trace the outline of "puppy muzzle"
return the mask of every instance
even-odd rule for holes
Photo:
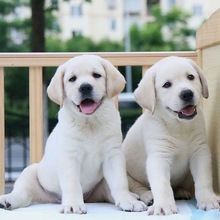
[[[95,101],[93,97],[93,87],[92,85],[87,83],[83,83],[79,88],[79,92],[81,96],[81,101],[79,105],[77,105],[79,109],[79,111],[86,115],[93,114],[97,108],[101,105],[101,100],[99,101]]]
[[[194,118],[197,114],[196,106],[194,104],[194,94],[192,90],[188,89],[184,89],[180,94],[179,97],[184,104],[184,107],[179,111],[175,111],[173,112],[177,113],[179,118],[182,119],[190,120]]]

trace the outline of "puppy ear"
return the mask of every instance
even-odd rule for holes
[[[47,93],[50,99],[57,104],[61,106],[63,105],[64,95],[63,77],[64,77],[65,68],[64,64],[58,67],[47,89]]]
[[[208,98],[209,97],[209,93],[207,81],[203,72],[199,66],[193,61],[189,59],[188,59],[190,63],[194,68],[197,72],[199,76],[202,88],[202,94],[204,98]]]
[[[104,67],[106,74],[106,80],[107,94],[109,98],[112,98],[118,94],[124,89],[126,81],[122,74],[107,60],[100,58],[102,59],[102,63]]]
[[[154,113],[156,102],[155,82],[155,75],[156,75],[152,68],[151,68],[146,71],[144,76],[140,82],[137,89],[134,92],[135,99],[142,108],[147,109],[152,112],[152,114]]]

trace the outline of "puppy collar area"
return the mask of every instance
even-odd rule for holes
[[[187,119],[189,120],[194,118],[197,114],[196,106],[192,105],[189,105],[185,107],[180,111],[175,113],[178,113],[178,117],[181,119]]]
[[[84,100],[78,105],[80,112],[84,113],[85,114],[90,114],[94,113],[95,110],[101,105],[101,101],[99,101],[95,102],[94,100],[90,99],[86,99]]]

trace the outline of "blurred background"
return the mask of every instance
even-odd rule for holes
[[[119,52],[142,51],[146,52],[155,51],[186,51],[195,50],[195,37],[196,31],[207,18],[220,7],[220,1],[218,0],[141,0],[0,0],[0,52]],[[29,164],[29,131],[28,68],[6,68],[5,81],[6,146],[6,181],[11,184],[17,177],[23,168]],[[141,114],[141,110],[135,101],[132,93],[137,86],[142,74],[140,67],[128,67],[119,67],[120,72],[126,77],[127,83],[126,88],[119,97],[119,108],[122,119],[122,130],[124,135],[136,119]],[[57,122],[57,112],[59,107],[48,100],[46,93],[44,91],[44,128],[45,140]],[[45,90],[56,68],[44,68],[44,76],[43,81]],[[7,184],[7,190],[10,190],[10,184]]]

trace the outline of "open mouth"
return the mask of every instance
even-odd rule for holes
[[[81,112],[85,114],[90,114],[94,113],[97,108],[101,105],[101,101],[95,102],[94,100],[90,99],[86,99],[82,101],[78,107],[80,111]]]
[[[180,111],[175,111],[173,112],[177,113],[179,118],[182,119],[187,119],[189,120],[194,118],[197,114],[196,106],[192,105],[189,105],[185,107]]]

